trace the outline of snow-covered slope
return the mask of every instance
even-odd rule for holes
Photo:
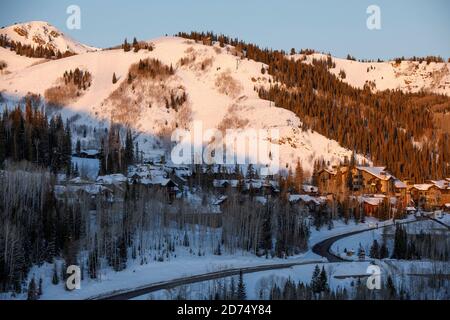
[[[0,62],[2,61],[6,63],[6,67],[1,70],[0,74],[7,74],[15,71],[19,71],[28,67],[32,65],[41,63],[46,61],[45,59],[35,58],[30,58],[23,56],[18,55],[14,52],[6,48],[0,47]]]
[[[341,79],[352,86],[362,88],[366,83],[369,84],[373,83],[373,88],[377,90],[395,89],[399,89],[405,92],[417,92],[421,90],[425,90],[436,93],[450,95],[450,63],[438,63],[432,62],[427,65],[427,62],[407,61],[403,61],[398,64],[394,61],[380,62],[362,62],[332,57],[335,67],[329,70],[338,77],[342,69],[345,73],[345,78]],[[327,55],[317,53],[309,55],[299,54],[292,56],[295,59],[302,59],[307,63],[311,63],[312,59],[327,59]]]
[[[47,89],[57,84],[64,71],[78,68],[89,71],[92,75],[92,84],[80,97],[64,108],[62,112],[67,118],[71,117],[76,124],[86,124],[94,126],[106,126],[108,121],[126,108],[127,121],[140,135],[139,142],[141,150],[150,154],[162,145],[154,142],[162,140],[175,129],[177,125],[191,129],[193,121],[201,121],[204,129],[212,128],[229,129],[279,129],[280,139],[272,142],[280,145],[280,165],[283,169],[286,164],[295,164],[299,158],[305,169],[311,172],[314,159],[323,159],[335,162],[352,153],[341,147],[338,143],[315,132],[301,130],[301,120],[292,112],[276,107],[273,103],[260,99],[254,89],[255,86],[268,86],[270,76],[261,73],[261,63],[245,59],[241,60],[232,54],[233,48],[222,48],[201,45],[181,38],[165,37],[153,41],[155,49],[151,51],[145,50],[125,52],[119,49],[86,53],[31,66],[22,70],[0,76],[0,91],[10,95],[20,97],[30,92],[43,95]],[[131,65],[146,57],[160,59],[164,64],[173,66],[175,74],[164,81],[148,79],[132,85],[126,86],[128,71]],[[161,97],[178,90],[184,91],[187,95],[187,102],[177,111],[167,107]],[[116,84],[111,83],[114,72],[119,80]],[[121,102],[126,101],[125,106],[117,102],[118,95]],[[188,62],[180,64],[182,57]]]
[[[56,51],[58,50],[63,53],[67,51],[78,54],[98,50],[97,48],[91,47],[80,43],[72,39],[47,22],[41,21],[33,21],[25,23],[17,24],[0,29],[0,34],[6,35],[9,40],[21,42],[23,44],[30,45],[36,47],[40,45],[50,48]]]

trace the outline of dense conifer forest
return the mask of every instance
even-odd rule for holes
[[[261,98],[275,101],[276,105],[294,112],[301,118],[305,126],[339,142],[343,146],[371,158],[375,164],[384,165],[397,177],[419,182],[427,179],[447,177],[450,173],[450,136],[444,131],[433,123],[433,110],[437,108],[450,108],[450,99],[445,96],[423,92],[417,93],[403,93],[397,90],[388,90],[374,93],[368,85],[362,89],[353,88],[328,71],[332,66],[332,60],[314,60],[311,65],[287,57],[285,52],[267,49],[262,49],[255,45],[221,35],[193,32],[177,34],[179,36],[210,44],[217,41],[221,46],[231,45],[236,47],[236,54],[268,65],[268,73],[273,76],[274,81],[270,89],[256,88]]]

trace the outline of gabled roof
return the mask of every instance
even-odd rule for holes
[[[179,185],[171,179],[165,178],[158,176],[150,178],[144,178],[141,180],[141,184],[146,185],[160,185],[165,187],[168,186],[173,186],[177,187]]]
[[[395,188],[397,188],[402,189],[400,188],[406,189],[407,187],[407,185],[403,182],[400,180],[396,179],[394,182]]]
[[[357,166],[356,168],[361,171],[364,171],[372,175],[381,180],[385,180],[385,181],[396,177],[394,177],[386,171],[386,167],[377,167],[361,166]]]
[[[314,197],[307,195],[291,194],[293,195],[289,195],[289,201],[294,203],[297,202],[301,201],[305,203],[313,203],[317,205],[319,205],[325,201],[321,198]]]
[[[213,186],[217,188],[222,187],[224,187],[228,185],[232,187],[237,187],[239,183],[239,180],[233,179],[214,179],[213,182]]]
[[[365,203],[370,205],[375,206],[381,205],[384,200],[384,197],[372,197],[362,196],[357,198],[360,203]]]
[[[450,189],[450,182],[446,180],[431,180],[430,182],[440,189],[446,190],[444,189]]]
[[[336,173],[336,171],[330,169],[324,168],[320,170],[319,169],[319,173],[324,172],[326,172],[332,175],[335,175]]]
[[[432,186],[437,187],[433,184],[414,184],[412,188],[416,189],[420,191],[428,191]]]

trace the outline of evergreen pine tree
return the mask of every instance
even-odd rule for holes
[[[371,258],[376,259],[380,259],[380,248],[377,240],[375,239],[374,238],[372,245],[370,249],[370,253],[369,254]]]
[[[57,285],[59,283],[59,279],[58,275],[57,266],[55,262],[54,264],[53,270],[52,283],[53,285]]]
[[[43,281],[41,277],[39,280],[38,293],[39,298],[41,295],[42,297],[43,291]]]
[[[396,226],[394,238],[394,247],[393,251],[392,258],[397,259],[406,259],[407,257],[407,249],[408,245],[407,240],[407,235],[406,231],[401,225],[397,224]]]
[[[33,277],[29,283],[27,295],[27,300],[37,300],[38,296],[37,288],[36,287],[35,278]]]
[[[322,269],[319,278],[320,282],[320,286],[321,292],[328,292],[329,288],[328,284],[328,280],[326,272],[324,268],[324,266],[322,266]]]
[[[124,51],[125,52],[131,51],[130,50],[131,48],[129,43],[128,42],[126,38],[125,38],[124,42],[122,46],[122,47]]]
[[[76,152],[77,156],[80,156],[81,154],[81,143],[79,139],[77,139],[76,148]]]
[[[297,193],[301,193],[303,189],[304,174],[302,166],[300,161],[298,158],[295,171],[294,188],[294,189]]]
[[[313,272],[311,283],[310,285],[313,292],[316,293],[320,293],[321,291],[321,284],[320,277],[321,271],[318,265],[316,265]]]
[[[245,284],[243,279],[243,275],[242,271],[240,271],[239,276],[239,280],[237,288],[237,299],[240,300],[246,300],[246,289]]]
[[[379,259],[383,259],[388,258],[389,254],[388,249],[385,243],[383,242],[380,248],[379,253]]]

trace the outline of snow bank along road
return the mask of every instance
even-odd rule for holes
[[[237,275],[242,271],[244,274],[272,270],[289,268],[295,266],[322,263],[325,261],[321,260],[308,260],[301,262],[282,263],[276,264],[269,264],[258,266],[235,268],[197,275],[190,276],[171,280],[154,283],[129,290],[118,290],[91,297],[87,300],[127,300],[153,292],[164,289],[171,289],[179,286],[217,279]],[[334,242],[346,237],[376,229],[376,227],[346,233],[328,238],[316,244],[312,247],[312,251],[316,254],[328,260],[328,262],[351,262],[338,257],[329,251]],[[400,222],[400,224],[405,224],[419,221],[421,220],[411,220],[413,221]],[[385,228],[393,224],[381,226],[378,228]]]
[[[242,271],[242,273],[251,273],[279,269],[289,268],[294,266],[311,264],[324,263],[320,260],[313,261],[312,259],[308,261],[291,263],[265,265],[259,266],[235,268],[214,272],[197,275],[166,281],[155,283],[137,288],[129,291],[122,291],[120,290],[89,298],[89,300],[127,300],[156,291],[164,289],[169,289],[184,285],[217,279],[237,275]]]

